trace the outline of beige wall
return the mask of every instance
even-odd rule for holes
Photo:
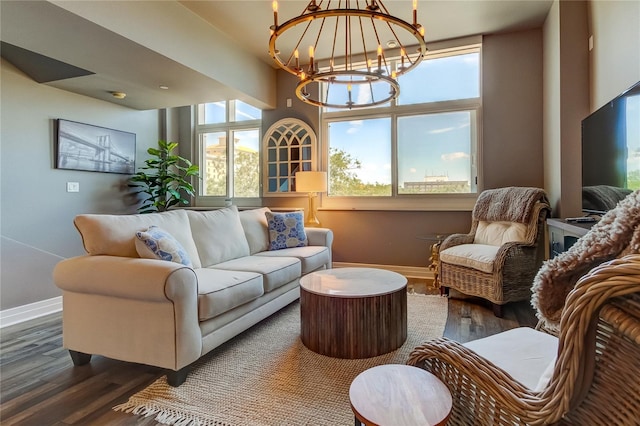
[[[553,217],[568,217],[580,215],[581,209],[581,121],[588,113],[589,91],[587,42],[588,38],[587,21],[587,1],[560,1],[553,4],[543,28],[544,60],[544,143],[545,187],[551,200]]]
[[[581,121],[589,114],[636,82],[640,80],[640,1],[555,1],[545,22],[543,30],[544,60],[544,140],[545,188],[550,196],[555,217],[579,216],[581,212]],[[593,50],[589,51],[588,41],[589,35],[593,35]]]
[[[640,80],[640,1],[612,0],[606,1],[601,0],[589,2],[589,31],[593,38],[593,49],[589,52],[590,80],[591,95],[590,100],[590,112],[594,111]]]
[[[1,68],[1,123],[1,190],[2,202],[0,206],[1,228],[1,266],[0,289],[2,310],[51,298],[60,295],[51,278],[53,267],[60,259],[84,253],[80,237],[73,225],[74,215],[81,213],[115,213],[136,212],[127,196],[126,175],[54,169],[54,120],[60,118],[137,133],[137,165],[141,164],[146,157],[146,149],[158,141],[158,111],[138,111],[38,84],[2,59]],[[67,181],[80,182],[80,193],[66,193]]]

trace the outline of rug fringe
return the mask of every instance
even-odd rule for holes
[[[161,408],[153,405],[141,405],[131,401],[112,407],[113,411],[120,411],[144,417],[156,416],[154,420],[162,424],[174,426],[231,426],[226,423],[222,423],[214,420],[210,421],[199,417],[174,410],[165,408]]]

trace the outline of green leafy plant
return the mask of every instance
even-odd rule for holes
[[[199,167],[191,163],[188,159],[172,154],[173,150],[178,146],[178,142],[169,142],[160,140],[157,148],[149,148],[146,152],[153,157],[146,160],[141,170],[130,178],[129,187],[138,188],[137,194],[145,194],[146,196],[138,210],[142,213],[161,212],[167,210],[171,207],[180,204],[186,205],[189,201],[187,195],[194,195],[195,190],[189,179],[193,177],[199,177]]]

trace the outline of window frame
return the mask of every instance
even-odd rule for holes
[[[204,207],[211,207],[224,206],[227,199],[232,199],[234,204],[241,207],[261,205],[262,201],[261,193],[263,184],[262,177],[262,135],[262,118],[254,120],[230,121],[235,115],[235,100],[226,100],[226,123],[198,124],[203,104],[195,105],[194,124],[195,138],[196,144],[197,162],[202,172],[206,163],[206,149],[203,134],[216,132],[225,133],[226,137],[227,161],[226,195],[207,195],[203,193],[206,185],[204,176],[196,181],[196,205]],[[255,129],[258,133],[258,145],[259,181],[258,195],[254,197],[234,197],[234,152],[233,133],[241,131],[251,131]]]
[[[335,122],[387,117],[391,117],[391,162],[392,196],[331,196],[322,193],[321,209],[330,210],[392,210],[441,211],[472,210],[482,186],[482,64],[482,45],[476,38],[472,44],[465,38],[465,44],[457,46],[439,46],[438,50],[428,52],[426,60],[477,52],[479,56],[479,98],[432,102],[417,104],[397,105],[397,101],[393,100],[390,105],[377,107],[350,110],[328,111],[323,108],[320,112],[320,137],[321,165],[324,170],[329,170],[329,124]],[[472,170],[475,169],[475,179],[472,178],[471,185],[475,192],[466,193],[398,194],[398,139],[397,124],[400,117],[471,110],[472,130],[472,144],[471,148],[472,162]]]

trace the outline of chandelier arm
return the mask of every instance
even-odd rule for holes
[[[333,40],[332,49],[330,60],[330,68],[332,72],[333,70],[336,45],[338,28],[339,24],[339,19],[336,19],[336,23],[334,31],[334,36]]]
[[[372,27],[376,37],[377,43],[378,41],[378,46],[381,46],[381,43],[377,29],[375,25],[374,15],[371,15]],[[386,55],[384,54],[384,50],[381,50],[381,53],[382,59],[384,63],[384,68],[388,75],[390,75],[390,71],[388,68],[387,64]],[[380,68],[378,72],[381,72]]]
[[[345,53],[345,69],[353,70],[353,63],[352,54],[353,50],[352,46],[351,29],[351,17],[347,15],[346,26],[346,35],[347,33],[345,47],[347,49]]]
[[[368,52],[364,35],[364,30],[362,21],[362,17],[358,17],[360,27],[360,31],[362,39],[363,46],[363,50],[365,61],[365,63],[369,72],[370,72],[370,69],[368,56]]]
[[[318,43],[324,26],[326,19],[326,17],[323,17],[321,23],[314,45],[314,49],[317,50],[318,46]],[[309,24],[311,23],[310,21]]]

